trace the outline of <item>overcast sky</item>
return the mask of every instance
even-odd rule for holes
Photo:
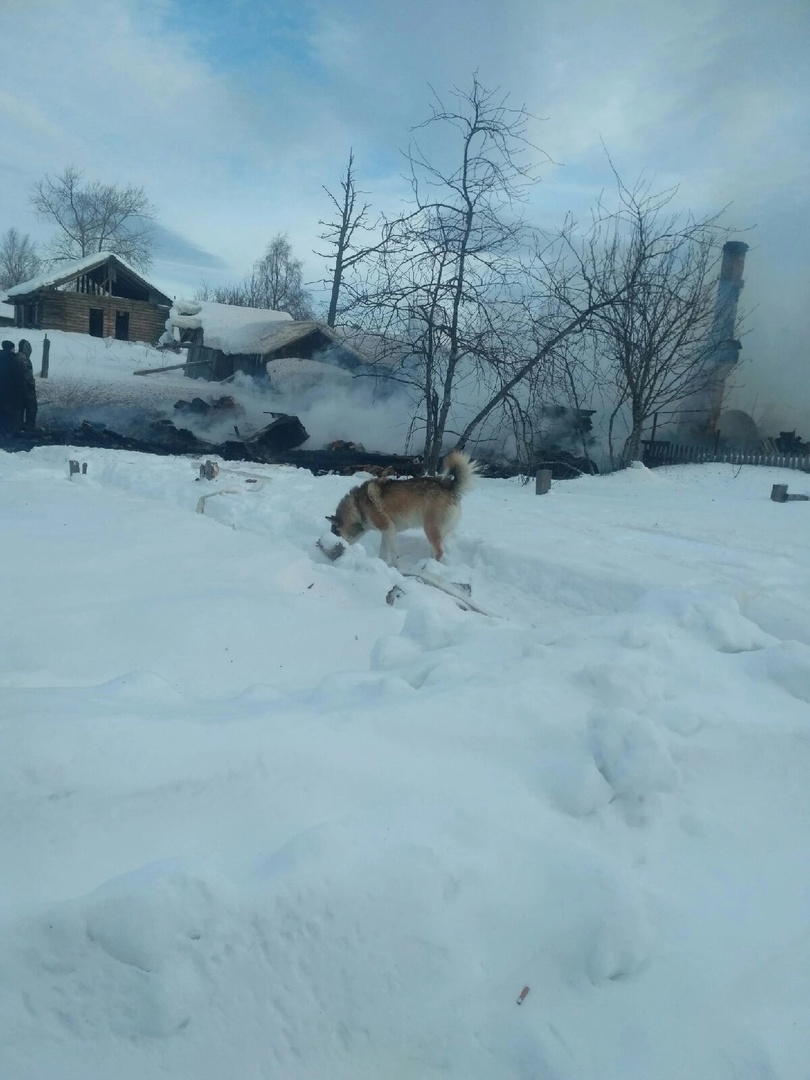
[[[745,303],[752,311],[744,355],[751,360],[744,393],[761,413],[775,392],[803,380],[810,410],[806,318],[810,237],[810,2],[804,0],[341,0],[28,0],[0,0],[0,233],[12,225],[42,240],[49,231],[30,214],[29,189],[45,173],[73,163],[94,180],[142,185],[160,213],[161,249],[149,277],[172,295],[189,294],[201,280],[222,281],[242,276],[277,231],[286,232],[312,280],[325,273],[311,249],[317,247],[318,219],[329,212],[321,185],[336,189],[351,146],[359,181],[373,206],[391,206],[403,193],[401,148],[406,146],[410,127],[427,117],[431,85],[441,95],[454,85],[468,87],[474,70],[485,87],[499,87],[539,118],[531,135],[556,164],[544,167],[537,212],[550,221],[570,208],[580,213],[610,181],[602,141],[628,181],[643,171],[660,187],[680,184],[679,202],[702,214],[731,204],[726,219],[751,246],[746,269]],[[795,420],[810,438],[810,417]]]

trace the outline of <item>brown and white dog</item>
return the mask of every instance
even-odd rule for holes
[[[397,532],[422,526],[437,561],[442,560],[444,538],[460,517],[460,500],[469,489],[477,470],[476,465],[461,451],[453,450],[445,457],[443,475],[402,480],[388,479],[372,479],[353,489],[341,500],[334,515],[326,517],[331,523],[331,532],[349,544],[353,544],[368,531],[375,529],[381,533],[380,557],[393,565],[397,564]]]

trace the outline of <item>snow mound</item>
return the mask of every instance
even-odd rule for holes
[[[182,1030],[211,1000],[212,974],[219,948],[224,948],[231,928],[227,902],[205,878],[176,862],[155,863],[109,882],[85,898],[54,906],[32,930],[32,944],[16,972],[31,1011],[86,1038],[113,1033],[130,1037],[165,1037]]]
[[[630,798],[639,798],[654,792],[672,792],[678,787],[679,773],[671,758],[664,736],[652,722],[625,709],[593,710],[589,718],[589,742],[597,768],[618,795]]]
[[[160,700],[169,701],[182,699],[182,695],[167,679],[153,672],[135,670],[117,677],[98,687],[98,694],[109,699],[115,699],[125,702],[129,701]]]
[[[810,705],[810,646],[794,641],[784,641],[747,659],[747,668],[752,675],[766,678],[796,700]]]
[[[700,638],[718,652],[737,653],[766,648],[775,643],[775,639],[741,614],[738,601],[732,596],[714,591],[665,588],[648,592],[639,605],[640,612],[654,615],[672,622],[680,628]]]

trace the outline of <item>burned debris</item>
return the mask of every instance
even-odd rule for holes
[[[178,427],[166,418],[152,422],[136,435],[125,435],[102,424],[85,421],[76,426],[54,426],[12,435],[0,435],[0,449],[8,451],[27,451],[42,444],[127,450],[158,455],[194,455],[267,464],[284,464],[308,469],[316,475],[338,472],[348,475],[358,471],[369,471],[378,475],[417,476],[422,472],[421,458],[415,457],[372,453],[362,450],[305,450],[300,448],[309,436],[297,416],[279,415],[263,428],[247,437],[240,437],[235,433],[233,438],[217,443],[205,441],[186,428]]]
[[[236,414],[244,411],[232,396],[222,396],[209,402],[200,397],[195,397],[189,401],[185,400],[179,400],[174,403],[174,410],[181,414],[191,414],[201,416],[224,416],[228,414]]]
[[[781,431],[778,438],[773,440],[775,448],[780,454],[805,455],[810,455],[810,442],[803,440],[794,429],[793,431]]]
[[[279,453],[299,447],[310,438],[298,416],[276,413],[272,422],[244,440],[244,445],[251,453],[251,460],[260,460],[264,458],[271,458]]]

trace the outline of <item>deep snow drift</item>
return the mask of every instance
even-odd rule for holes
[[[439,573],[471,584],[473,597],[496,617],[478,616],[379,562],[373,535],[332,565],[314,546],[339,498],[356,481],[286,468],[225,463],[216,482],[197,481],[197,461],[55,447],[0,457],[0,806],[0,1075],[9,1080],[141,1080],[145,1077],[520,1080],[804,1079],[810,1051],[810,503],[771,504],[772,482],[810,491],[810,477],[774,470],[703,465],[558,482],[544,498],[516,481],[478,481]],[[425,537],[409,532],[399,542],[407,568],[426,564]],[[67,458],[88,461],[87,476],[68,479]],[[384,600],[394,583],[405,593],[390,607]]]

